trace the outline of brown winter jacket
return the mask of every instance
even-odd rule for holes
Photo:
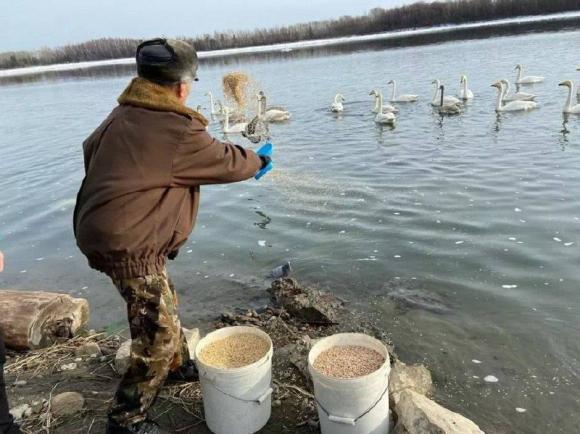
[[[164,268],[167,256],[183,245],[193,228],[199,204],[200,185],[237,182],[250,178],[260,169],[262,162],[254,152],[232,144],[219,142],[206,132],[207,120],[200,114],[181,104],[176,97],[165,88],[140,78],[135,78],[119,98],[119,104],[106,119],[83,143],[86,176],[78,193],[74,216],[74,230],[78,246],[88,259],[90,266],[116,279],[137,277],[160,272]]]

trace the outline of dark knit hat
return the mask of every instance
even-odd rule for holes
[[[198,60],[196,51],[191,45],[183,41],[172,39],[165,39],[159,38],[142,42],[137,48],[136,55],[137,70],[139,76],[156,83],[163,84],[171,84],[193,80],[197,80],[197,74]]]

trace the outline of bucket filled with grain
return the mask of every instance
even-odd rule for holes
[[[312,377],[320,422],[321,434],[387,434],[389,430],[389,409],[388,382],[390,370],[390,361],[388,351],[384,344],[371,336],[355,333],[342,333],[323,338],[311,348],[308,358],[309,371]]]
[[[238,326],[222,328],[209,334],[198,343],[195,351],[196,363],[199,373],[206,424],[214,434],[247,434],[259,431],[269,420],[271,412],[271,380],[273,345],[269,336],[259,328],[253,327]]]

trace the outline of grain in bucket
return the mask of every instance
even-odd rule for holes
[[[271,412],[271,379],[273,346],[270,338],[265,332],[255,327],[238,326],[224,328],[210,333],[199,342],[196,348],[196,363],[199,373],[206,424],[214,434],[249,434],[259,431],[269,420]]]
[[[389,434],[389,407],[388,384],[390,365],[388,350],[380,341],[367,335],[355,333],[341,333],[322,339],[311,348],[308,358],[308,365],[313,381],[322,434]]]

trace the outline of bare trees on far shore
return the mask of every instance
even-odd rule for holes
[[[333,20],[321,21],[274,28],[235,32],[218,32],[193,38],[182,38],[194,44],[197,50],[202,51],[215,50],[338,37],[369,34],[395,30],[465,23],[530,15],[539,15],[580,10],[580,0],[449,0],[430,3],[420,2],[392,9],[375,8],[365,15],[359,16],[346,16]],[[0,53],[0,69],[4,69],[49,64],[78,62],[132,57],[140,40],[124,38],[106,38],[55,48],[46,48],[33,52],[14,52]]]

